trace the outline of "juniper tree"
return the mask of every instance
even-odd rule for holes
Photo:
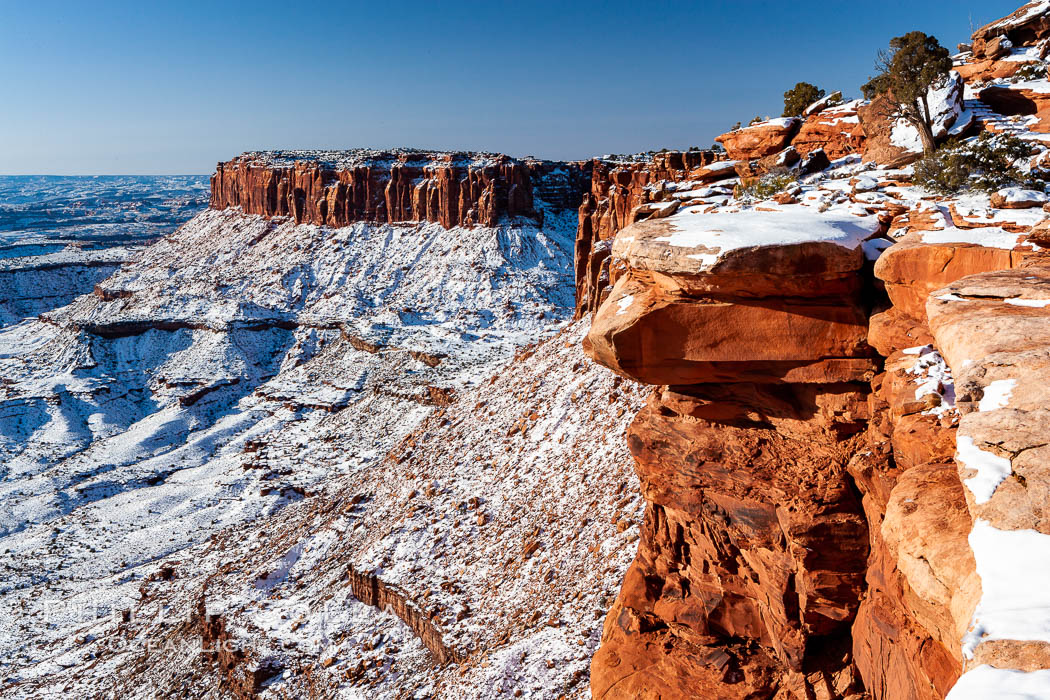
[[[799,82],[790,90],[784,93],[784,108],[783,117],[794,117],[801,116],[808,107],[825,96],[825,91],[812,84],[805,82]]]
[[[936,38],[918,30],[891,39],[889,50],[880,52],[876,65],[879,74],[870,79],[862,88],[865,98],[872,99],[879,95],[886,95],[891,106],[891,112],[886,116],[905,120],[918,130],[926,155],[932,153],[936,147],[928,96],[929,90],[943,85],[953,65],[948,49],[941,46]]]

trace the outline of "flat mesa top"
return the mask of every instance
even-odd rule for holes
[[[733,254],[765,248],[798,246],[804,244],[831,244],[842,249],[843,265],[854,265],[860,259],[862,243],[881,230],[876,216],[859,216],[848,208],[835,208],[823,213],[811,207],[796,205],[783,207],[774,212],[750,210],[701,214],[698,208],[690,208],[666,218],[639,222],[626,228],[618,234],[613,245],[613,256],[626,260],[633,267],[671,273],[702,274],[735,267],[747,257]]]
[[[536,162],[534,158],[517,159],[501,154],[484,152],[438,151],[408,148],[386,149],[362,149],[343,150],[292,150],[248,151],[228,162],[235,163],[249,163],[270,167],[292,167],[297,163],[308,163],[331,169],[345,169],[379,162],[425,164],[435,163],[460,165],[474,167],[484,167],[509,162]]]

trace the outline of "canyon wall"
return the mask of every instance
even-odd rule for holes
[[[558,208],[576,209],[590,180],[590,163],[520,160],[497,154],[439,153],[404,150],[396,151],[307,151],[246,153],[230,161],[218,164],[211,181],[211,208],[241,207],[244,212],[269,217],[290,217],[300,223],[339,227],[360,221],[384,223],[429,221],[448,227],[477,225],[494,226],[504,217],[541,217],[537,200]]]
[[[919,156],[898,145],[877,103],[854,102],[735,130],[721,138],[729,157],[696,163],[595,164],[592,187],[581,208],[577,245],[577,314],[594,313],[584,348],[591,358],[622,376],[655,387],[625,435],[647,504],[636,558],[604,623],[601,646],[592,661],[591,692],[596,699],[678,697],[912,700],[976,699],[1047,688],[1050,661],[1045,574],[1050,557],[1045,494],[1047,323],[1050,305],[1050,234],[1040,191],[1016,205],[1005,190],[974,204],[923,192],[901,167]],[[1038,91],[1004,84],[962,100],[963,83],[984,81],[1007,50],[1049,52],[1047,4],[1034,3],[976,33],[974,53],[963,56],[942,104],[943,134],[1000,131],[1014,108],[1007,97]],[[858,156],[762,201],[734,201],[730,187],[785,164],[802,164],[814,153]],[[1042,132],[1042,108],[1032,108],[1027,131]]]
[[[1040,295],[1050,258],[1019,235],[1016,249],[924,241],[920,216],[912,216],[911,231],[885,252],[872,270],[859,245],[783,242],[697,256],[668,242],[695,233],[709,236],[695,248],[715,251],[712,236],[733,236],[732,217],[744,228],[756,223],[739,211],[696,233],[678,218],[635,223],[616,237],[610,256],[624,269],[594,319],[584,348],[594,360],[631,379],[657,386],[626,434],[647,504],[637,556],[605,621],[601,647],[591,663],[594,697],[713,697],[843,698],[860,691],[885,700],[944,698],[965,670],[982,661],[1027,670],[1046,667],[1044,646],[977,641],[977,662],[963,644],[982,594],[982,579],[968,538],[981,516],[1043,531],[1038,482],[1021,478],[995,508],[977,509],[962,480],[971,475],[956,439],[992,382],[1026,371],[1039,386],[1046,352],[1036,325],[1047,315]],[[1026,413],[972,424],[983,445],[1002,445],[1011,427],[1024,429],[1004,449],[1014,456],[1039,447],[1038,391],[1032,389]],[[865,219],[871,240],[909,219],[903,215]],[[1026,457],[1015,470],[1036,474],[1035,457]],[[1017,295],[1034,299],[1010,305],[1002,302]],[[992,322],[1008,330],[989,334]],[[983,306],[984,318],[966,314]]]

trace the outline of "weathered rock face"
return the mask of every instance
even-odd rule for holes
[[[1010,46],[1034,46],[1050,37],[1050,16],[1046,12],[1046,4],[1038,0],[1028,3],[1009,15],[976,30],[972,36],[974,57],[978,59],[997,59],[1009,52]],[[1008,40],[1008,44],[1004,43],[1003,39]]]
[[[732,168],[713,167],[720,156],[711,151],[671,152],[655,153],[650,161],[616,162],[597,159],[590,164],[592,179],[579,211],[579,223],[575,250],[577,317],[596,311],[605,296],[603,292],[610,284],[609,262],[611,241],[618,231],[632,223],[632,213],[640,206],[666,200],[666,193],[654,183],[690,181],[712,182],[736,176]]]
[[[998,60],[984,59],[958,65],[954,67],[966,83],[970,84],[992,80],[1000,80],[1012,77],[1025,66],[1030,64],[1025,62],[1013,60]]]
[[[868,552],[866,523],[844,470],[854,435],[866,416],[863,385],[785,386],[738,384],[729,387],[706,385],[656,391],[629,430],[628,438],[648,505],[637,559],[628,573],[616,607],[606,620],[602,647],[592,664],[592,687],[596,697],[636,697],[638,688],[659,687],[664,669],[647,665],[651,644],[669,643],[674,665],[691,667],[690,676],[708,669],[716,675],[708,697],[747,697],[772,687],[793,688],[795,698],[808,697],[806,688],[831,688],[838,698],[854,687],[845,634],[858,604]],[[688,662],[713,656],[726,639],[750,640],[766,650],[758,656],[726,647],[719,665]],[[629,684],[620,683],[626,674],[633,674]]]
[[[833,160],[850,154],[863,152],[866,138],[857,112],[860,102],[854,101],[819,111],[807,117],[791,144],[803,156],[821,148]]]
[[[1037,120],[1029,126],[1030,130],[1040,133],[1050,133],[1050,94],[1043,92],[1038,88],[1026,87],[1023,82],[1013,86],[1003,86],[995,85],[982,89],[978,95],[979,99],[993,109],[996,113],[1007,116],[1026,115],[1033,115]]]
[[[913,319],[924,319],[927,298],[931,292],[953,281],[972,274],[1015,267],[1033,252],[1029,249],[1014,251],[965,243],[950,243],[938,244],[925,242],[921,233],[911,233],[902,238],[876,262],[875,275],[883,281],[895,310]]]
[[[715,140],[723,145],[730,159],[737,160],[747,160],[758,159],[779,153],[791,144],[793,138],[799,131],[801,120],[794,118],[779,118],[745,127],[718,136]]]
[[[849,630],[860,603],[869,551],[867,523],[846,467],[861,441],[869,410],[866,393],[877,368],[866,342],[866,312],[861,294],[862,241],[880,230],[876,219],[813,213],[775,215],[785,231],[804,230],[803,240],[778,244],[765,240],[758,222],[743,214],[704,216],[698,228],[689,228],[700,217],[687,213],[633,224],[616,236],[612,255],[624,265],[612,291],[597,313],[584,348],[599,362],[632,379],[659,386],[627,433],[647,505],[638,554],[604,627],[602,645],[592,664],[592,690],[595,698],[694,697],[844,697],[859,689],[851,658]]]
[[[636,223],[617,236],[612,253],[627,265],[593,322],[586,348],[593,358],[622,375],[649,384],[690,384],[727,381],[793,383],[829,383],[870,380],[875,366],[867,342],[866,312],[860,297],[862,258],[860,241],[879,232],[879,222],[873,217],[780,214],[778,221],[786,228],[796,227],[813,239],[785,245],[753,245],[761,239],[761,213],[703,217],[703,230],[693,232],[687,229],[699,217],[686,213],[666,219]],[[858,237],[847,245],[834,238],[847,232]]]
[[[1047,490],[1050,423],[1046,398],[1050,367],[1047,347],[1050,342],[1050,267],[1032,266],[1021,269],[990,272],[963,278],[932,295],[927,306],[930,327],[956,377],[958,405],[962,414],[958,429],[956,464],[965,492],[965,506],[974,523],[970,541],[980,579],[981,599],[970,601],[958,614],[974,627],[965,639],[967,669],[989,664],[997,669],[1029,671],[1050,668],[1050,641],[1041,630],[1046,629],[1045,581],[1038,572],[1050,556],[1050,495]]]
[[[296,222],[337,227],[360,221],[387,223],[430,220],[446,226],[495,225],[505,216],[537,216],[537,198],[558,207],[576,209],[589,182],[590,163],[562,163],[516,159],[494,154],[353,151],[331,152],[249,153],[218,165],[211,184],[211,208],[241,207],[246,213],[294,218]]]

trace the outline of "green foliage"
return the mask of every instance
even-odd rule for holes
[[[776,168],[761,177],[743,181],[734,188],[734,198],[744,201],[759,201],[768,199],[789,189],[797,180],[795,173],[786,168]]]
[[[870,100],[879,95],[886,95],[895,106],[897,116],[904,118],[919,130],[927,154],[933,153],[934,147],[931,119],[927,98],[929,89],[943,84],[953,66],[949,51],[940,45],[937,39],[920,31],[914,31],[890,40],[890,52],[881,52],[876,64],[879,73],[861,87],[865,97]]]
[[[869,80],[861,89],[868,100],[880,94],[893,93],[894,99],[902,103],[915,103],[924,98],[931,87],[941,83],[951,70],[953,65],[948,49],[941,46],[936,38],[919,31],[914,31],[890,40],[890,51],[880,55],[877,65],[881,72]]]
[[[1014,136],[1007,134],[993,135],[985,131],[976,139],[945,144],[933,154],[927,156],[915,164],[914,182],[930,192],[942,194],[955,194],[968,189],[991,192],[1010,186],[1034,187],[1039,184],[1018,168],[1018,162],[1032,155],[1033,150],[1030,144]]]
[[[825,91],[812,84],[805,82],[799,82],[790,90],[784,93],[784,106],[783,117],[794,117],[801,116],[807,107],[821,99],[826,95]]]
[[[749,126],[752,125],[760,123],[764,121],[763,117],[759,116],[756,116],[749,122]]]
[[[1025,63],[1012,78],[1018,81],[1045,80],[1048,76],[1047,64],[1040,62],[1038,63]]]

